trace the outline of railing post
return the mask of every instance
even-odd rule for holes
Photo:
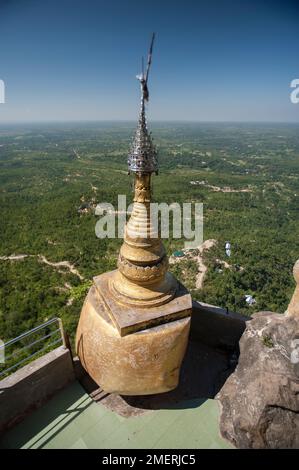
[[[70,353],[70,354],[73,361],[73,356],[71,346],[68,335],[64,329],[62,320],[58,316],[58,322],[60,331],[63,344],[64,348],[68,349]]]
[[[66,336],[63,325],[61,318],[58,317],[57,319],[58,321],[60,331],[63,344],[63,345],[67,350],[67,347],[68,349]]]

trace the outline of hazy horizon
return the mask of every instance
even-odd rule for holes
[[[181,124],[179,123],[186,124],[256,124],[265,125],[269,124],[276,125],[292,125],[299,126],[299,121],[275,121],[239,120],[240,121],[232,120],[210,120],[212,121],[205,120],[169,119],[154,119],[149,121],[148,124],[149,128],[151,124],[168,123],[170,124],[174,123]],[[98,123],[99,124],[104,123],[121,124],[129,123],[133,125],[137,125],[137,118],[135,119],[112,119],[74,120],[50,120],[28,121],[10,121],[4,122],[0,121],[0,127],[9,126],[13,126],[24,125],[28,126],[32,125],[63,124],[94,124]]]

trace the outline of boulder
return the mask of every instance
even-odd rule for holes
[[[249,321],[240,341],[240,352],[239,361],[234,373],[230,376],[216,397],[220,401],[221,407],[220,428],[221,434],[238,448],[299,448],[299,317],[268,312],[259,312]]]

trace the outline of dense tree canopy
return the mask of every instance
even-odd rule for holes
[[[121,239],[98,239],[95,235],[96,216],[93,209],[98,202],[117,203],[117,194],[127,194],[128,204],[132,200],[131,180],[126,176],[126,157],[134,125],[122,124],[117,126],[95,125],[58,126],[0,129],[0,198],[1,202],[0,263],[0,338],[7,340],[54,316],[61,316],[67,330],[73,338],[84,297],[94,275],[115,268]],[[203,255],[207,271],[202,289],[196,289],[197,263],[192,259],[184,259],[170,267],[176,276],[182,280],[197,299],[248,314],[263,309],[284,312],[294,288],[291,268],[298,257],[299,132],[298,126],[185,124],[157,125],[152,128],[159,149],[160,175],[153,180],[153,196],[157,202],[204,202],[204,239],[215,239],[218,243]],[[165,243],[169,254],[183,248],[184,240],[170,237]],[[244,294],[252,294],[257,303],[250,308],[245,301]],[[223,247],[228,239],[232,246],[232,255],[228,260]],[[78,210],[84,201],[90,206],[85,212]],[[9,258],[13,255],[28,255],[19,259]],[[226,269],[220,261],[226,261],[231,266]],[[69,266],[57,265],[60,261],[67,261]]]

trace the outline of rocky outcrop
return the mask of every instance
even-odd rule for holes
[[[220,427],[222,435],[238,448],[299,448],[299,317],[268,312],[258,312],[248,324],[240,342],[240,354],[238,366],[235,371],[229,378],[217,396],[221,404],[221,410]]]

